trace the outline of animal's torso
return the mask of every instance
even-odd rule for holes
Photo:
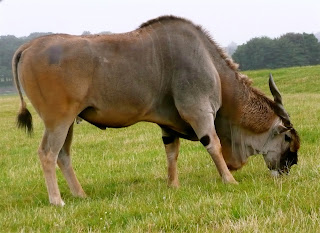
[[[65,35],[55,35],[39,38],[24,52],[23,59],[30,58],[22,65],[30,72],[24,72],[23,79],[24,88],[29,98],[36,103],[38,113],[45,112],[49,104],[53,109],[57,105],[66,105],[62,111],[67,111],[67,105],[70,104],[76,113],[89,122],[101,128],[110,127],[124,127],[140,121],[150,121],[170,128],[182,134],[187,134],[192,130],[187,122],[181,117],[180,110],[198,108],[211,112],[217,111],[221,105],[220,80],[204,42],[197,35],[197,31],[183,26],[180,32],[175,25],[163,27],[159,24],[157,28],[143,28],[130,33],[101,36],[81,37]],[[33,91],[35,83],[41,89],[38,94]],[[33,83],[31,87],[25,83]],[[52,99],[51,95],[55,95],[55,100]]]

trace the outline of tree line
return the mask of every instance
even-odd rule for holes
[[[256,38],[252,39],[245,44],[238,46],[234,43],[227,49],[230,54],[233,53],[232,57],[236,62],[240,64],[240,70],[246,70],[287,67],[294,66],[300,66],[320,64],[320,43],[314,34],[309,34],[305,33],[301,34],[297,33],[288,33],[276,39],[271,39],[267,37]],[[12,86],[13,82],[12,80],[11,61],[14,53],[19,46],[28,41],[40,36],[51,34],[49,31],[48,33],[32,33],[27,37],[16,37],[11,35],[5,36],[0,36],[0,87],[7,86]],[[92,34],[88,31],[84,31],[83,35]],[[106,31],[97,34],[110,34],[110,32]]]
[[[320,64],[320,43],[314,34],[288,33],[276,39],[271,39],[267,37],[253,38],[245,44],[238,46],[232,57],[240,66],[240,70],[245,70],[268,69],[298,66],[315,65]]]

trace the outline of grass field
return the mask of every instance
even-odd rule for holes
[[[166,158],[159,128],[155,125],[148,123],[140,123],[128,128],[100,130],[86,123],[76,125],[72,150],[74,167],[81,184],[88,195],[86,199],[73,198],[61,173],[57,168],[59,185],[66,206],[62,208],[49,205],[43,174],[36,153],[43,131],[43,125],[28,102],[28,106],[33,113],[35,133],[31,138],[15,127],[15,119],[19,104],[19,98],[15,96],[0,97],[0,232],[291,232],[320,232],[320,143],[320,66],[272,70],[273,76],[283,96],[284,104],[296,128],[300,134],[302,142],[298,166],[293,167],[290,175],[279,178],[271,178],[261,155],[252,157],[244,168],[233,174],[239,185],[224,185],[210,157],[200,143],[182,140],[178,166],[181,187],[177,189],[167,188]],[[269,70],[245,72],[255,81],[253,85],[261,89],[270,96],[267,84]]]

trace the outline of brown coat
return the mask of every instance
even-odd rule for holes
[[[60,34],[42,37],[29,42],[18,49],[13,59],[13,69],[17,87],[20,93],[22,105],[19,117],[20,125],[31,130],[31,118],[21,94],[20,83],[29,99],[43,121],[45,126],[45,133],[39,149],[39,154],[46,180],[50,202],[57,205],[63,205],[56,179],[54,167],[57,162],[63,172],[74,195],[85,196],[71,166],[70,153],[73,120],[78,116],[102,129],[109,127],[125,127],[140,121],[146,121],[156,123],[162,128],[163,138],[168,159],[168,176],[170,185],[178,186],[176,166],[180,137],[192,140],[200,140],[212,157],[224,182],[229,183],[236,183],[227,166],[231,169],[238,169],[245,163],[248,156],[259,152],[264,153],[267,164],[270,169],[283,170],[280,161],[290,144],[284,140],[285,136],[292,137],[292,129],[284,126],[282,122],[291,122],[282,106],[271,100],[251,86],[248,78],[238,72],[237,66],[210,37],[202,28],[185,19],[169,16],[165,16],[144,23],[137,30],[122,34],[87,36],[75,36]],[[285,159],[288,168],[294,163],[293,159]]]

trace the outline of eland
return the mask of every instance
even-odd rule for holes
[[[300,145],[298,136],[282,103],[282,98],[270,74],[269,84],[274,100],[267,98],[263,93],[252,87],[249,78],[239,72],[238,67],[211,38],[205,30],[188,20],[172,16],[163,16],[144,23],[137,29],[131,32],[121,34],[78,36],[58,34],[38,38],[21,46],[14,55],[12,65],[14,78],[21,101],[21,107],[18,116],[18,126],[32,132],[32,118],[22,94],[23,90],[43,122],[45,130],[38,152],[44,174],[50,202],[55,205],[64,205],[58,186],[55,167],[57,163],[65,177],[73,195],[81,197],[87,196],[75,175],[71,161],[70,149],[72,141],[74,120],[79,117],[101,129],[126,127],[141,121],[156,123],[160,126],[168,164],[168,186],[178,186],[177,163],[180,138],[201,142],[211,156],[224,183],[237,183],[230,171],[240,169],[251,155],[262,154],[267,166],[275,175],[289,172],[291,166],[298,163],[297,153]]]

